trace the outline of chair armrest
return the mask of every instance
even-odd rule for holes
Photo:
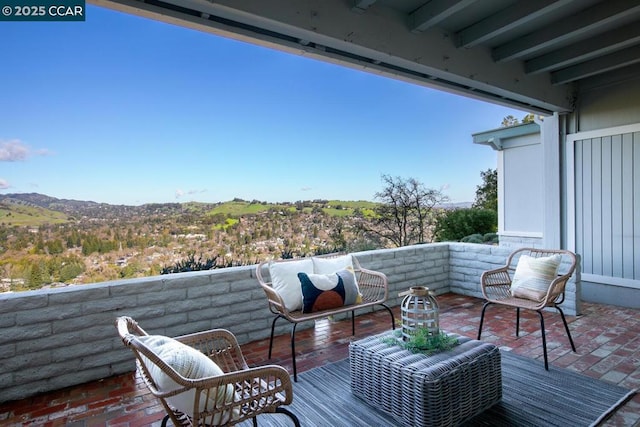
[[[290,374],[286,369],[278,365],[264,365],[266,366],[255,367],[239,372],[226,374],[240,386],[236,391],[240,394],[241,403],[251,403],[253,407],[255,402],[266,399],[268,401],[277,398],[281,400],[282,404],[290,404],[293,399],[293,392]]]
[[[387,300],[388,296],[388,280],[385,274],[381,272],[361,268],[356,271],[358,286],[364,302],[383,302]]]
[[[291,404],[293,397],[293,393],[291,379],[288,372],[283,367],[276,365],[263,366],[230,372],[221,375],[187,380],[188,386],[184,388],[195,390],[194,402],[200,402],[201,407],[197,407],[198,415],[194,414],[193,425],[210,424],[216,417],[233,415],[235,424],[264,412],[274,412],[278,406]],[[214,397],[208,398],[212,392],[218,394],[222,390],[226,390],[229,386],[233,387],[234,393],[232,399],[220,401]]]
[[[178,337],[174,339],[193,347],[204,353],[225,372],[221,375],[192,379],[180,378],[184,381],[175,381],[187,389],[196,389],[195,401],[211,403],[209,399],[201,400],[199,395],[209,395],[210,389],[225,390],[230,384],[235,392],[233,401],[225,402],[214,407],[207,407],[201,408],[200,415],[203,420],[208,420],[216,414],[228,414],[235,410],[240,412],[236,421],[251,418],[265,411],[273,411],[276,406],[291,404],[293,397],[293,392],[290,376],[287,370],[277,365],[268,365],[259,367],[249,368],[246,363],[236,338],[230,331],[223,329],[215,329]]]
[[[268,266],[268,262],[262,262],[257,266],[256,271],[256,277],[261,287],[266,294],[270,311],[275,314],[282,314],[288,317],[289,315],[289,311],[286,307],[283,300],[277,291],[273,288],[272,283],[266,280],[262,273],[264,267]]]
[[[556,303],[560,304],[564,299],[564,294],[567,283],[571,276],[570,274],[565,274],[554,279],[549,287],[545,298],[542,302],[545,306],[550,303]],[[561,299],[558,301],[559,297]]]
[[[481,290],[485,299],[490,301],[503,299],[511,296],[510,294],[511,278],[508,265],[503,267],[483,272],[481,276]]]
[[[206,331],[176,337],[175,339],[200,351],[211,359],[225,372],[230,372],[245,369],[249,369],[236,338],[230,331],[223,329],[214,329]]]

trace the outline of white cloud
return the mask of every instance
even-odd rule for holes
[[[3,190],[10,188],[10,184],[4,179],[0,178],[0,189]]]
[[[30,152],[28,146],[18,140],[12,140],[8,141],[4,141],[0,142],[0,161],[6,161],[11,162],[18,161],[22,161],[26,160]]]
[[[0,161],[12,162],[19,161],[24,161],[32,155],[45,156],[53,155],[53,152],[47,149],[42,149],[32,150],[28,145],[17,139],[11,140],[0,140]]]
[[[175,192],[175,198],[178,199],[183,197],[186,195],[190,195],[199,194],[207,192],[207,190],[206,189],[198,190],[191,190],[185,191],[181,189],[177,189]]]
[[[303,187],[302,186],[301,191],[305,192],[307,191],[311,191],[312,189],[312,187]]]

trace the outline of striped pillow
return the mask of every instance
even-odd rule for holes
[[[558,269],[562,259],[561,255],[557,254],[552,256],[535,258],[527,255],[522,255],[518,262],[511,286],[511,292],[512,296],[541,302],[545,297],[552,282],[557,276]]]

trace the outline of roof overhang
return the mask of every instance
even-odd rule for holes
[[[640,2],[636,0],[480,0],[215,0],[88,0],[93,4],[214,34],[339,64],[441,90],[545,115],[555,112],[564,113],[573,111],[582,81],[596,86],[606,84],[614,72],[618,79],[638,78],[637,66],[640,62]]]
[[[476,133],[472,135],[474,144],[487,145],[500,152],[504,147],[507,140],[524,136],[540,133],[540,125],[534,122],[506,127]]]

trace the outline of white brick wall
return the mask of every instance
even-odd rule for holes
[[[148,333],[174,336],[214,328],[230,329],[241,343],[268,338],[273,317],[255,277],[255,265],[200,272],[183,273],[46,290],[15,293],[0,293],[0,401],[13,400],[134,370],[133,355],[121,344],[114,325],[115,318],[122,315],[132,316]],[[479,279],[482,271],[504,264],[509,249],[492,246],[458,243],[440,243],[355,253],[363,267],[384,272],[389,278],[389,306],[399,305],[402,299],[397,295],[411,286],[424,285],[440,294],[450,291],[479,297]],[[575,296],[570,286],[566,313],[575,313]],[[279,320],[276,334],[290,333],[290,324]],[[297,328],[312,327],[312,322]]]

